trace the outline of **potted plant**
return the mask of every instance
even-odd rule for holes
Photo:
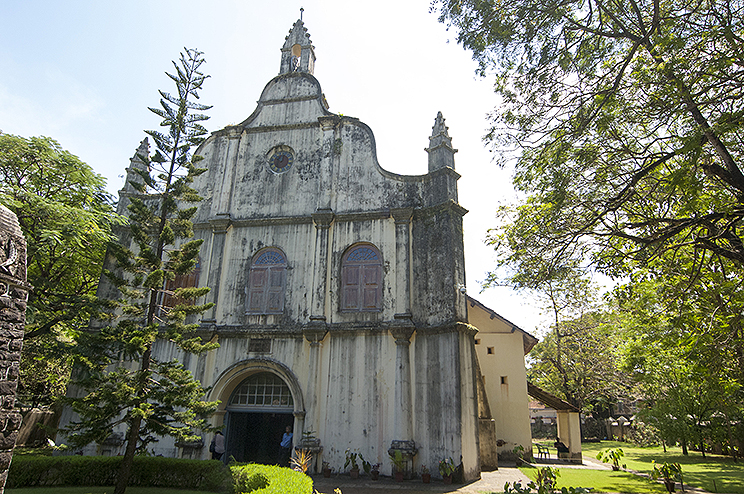
[[[394,475],[396,481],[399,482],[403,481],[404,471],[406,466],[406,462],[402,454],[402,450],[397,449],[392,453],[388,453],[395,470]]]
[[[300,449],[296,448],[293,456],[290,461],[291,465],[294,470],[299,472],[306,473],[312,459],[312,453],[305,449]]]
[[[651,476],[654,481],[662,478],[668,492],[675,492],[675,483],[677,479],[682,480],[682,474],[681,465],[678,463],[670,463],[664,462],[660,467],[656,464],[655,460],[652,461],[653,469]]]
[[[356,459],[363,461],[362,457],[360,453],[356,451],[352,451],[348,448],[345,452],[346,456],[346,460],[344,466],[344,470],[347,466],[351,465],[350,474],[351,478],[355,479],[359,478],[359,466]]]
[[[612,463],[612,469],[617,472],[620,468],[620,460],[624,455],[622,448],[608,448],[600,451],[597,455],[597,459],[606,463]],[[627,465],[623,464],[622,466],[624,470]]]
[[[439,472],[442,477],[445,484],[452,484],[452,476],[455,470],[454,460],[451,457],[440,460],[439,465]]]
[[[370,476],[372,480],[378,480],[379,478],[379,471],[380,463],[376,463],[371,465]]]
[[[423,483],[430,483],[431,477],[431,475],[426,465],[421,465],[421,475]]]
[[[329,463],[324,461],[322,465],[323,476],[326,478],[330,478],[332,469],[331,468],[329,464]]]

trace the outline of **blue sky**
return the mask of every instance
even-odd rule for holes
[[[481,139],[487,126],[486,115],[498,103],[489,80],[475,77],[476,65],[432,12],[426,0],[360,2],[351,0],[273,1],[251,0],[175,1],[64,1],[7,0],[3,3],[0,39],[0,131],[23,136],[51,136],[107,178],[111,193],[121,188],[123,171],[144,135],[143,130],[156,128],[160,120],[146,109],[158,105],[158,89],[173,90],[165,74],[184,46],[205,52],[205,72],[211,75],[201,95],[202,103],[214,105],[206,125],[211,132],[243,120],[253,112],[264,85],[279,72],[280,46],[304,7],[303,19],[314,44],[317,59],[315,72],[333,112],[356,117],[370,126],[375,135],[380,166],[400,174],[426,173],[428,139],[437,111],[442,111],[455,147],[461,205],[470,211],[465,217],[466,273],[469,293],[523,329],[534,332],[544,318],[531,300],[502,287],[481,292],[479,284],[496,262],[491,249],[483,244],[487,229],[494,226],[496,205],[513,199],[509,170],[499,169]]]

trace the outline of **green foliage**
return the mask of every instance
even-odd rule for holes
[[[345,452],[346,460],[345,458],[344,469],[351,465],[351,469],[359,469],[359,464],[358,466],[357,459],[364,464],[369,462],[366,462],[361,454],[358,450],[353,450],[347,449]]]
[[[0,202],[16,214],[27,243],[27,278],[33,289],[29,294],[26,329],[18,395],[19,401],[31,406],[50,405],[56,398],[64,395],[71,365],[70,358],[78,332],[105,304],[95,298],[95,292],[100,277],[106,246],[111,237],[111,228],[123,221],[114,213],[111,197],[105,192],[105,180],[77,157],[65,150],[55,140],[45,137],[26,138],[0,133]]]
[[[520,482],[515,482],[511,484],[507,481],[504,486],[504,494],[530,494],[534,492],[538,494],[553,494],[559,492],[563,494],[583,494],[591,492],[592,488],[572,487],[563,487],[559,490],[557,487],[557,480],[560,475],[560,469],[548,467],[538,468],[534,481],[529,482],[526,486],[522,486]]]
[[[404,458],[401,450],[397,449],[393,453],[389,453],[390,460],[394,467],[397,472],[403,472],[406,466],[406,462]]]
[[[195,305],[195,300],[207,290],[180,290],[177,294],[187,302],[170,308],[162,304],[166,281],[192,271],[197,261],[201,240],[193,240],[191,219],[197,211],[193,204],[201,200],[190,183],[205,170],[196,166],[202,157],[191,155],[192,148],[204,141],[207,130],[199,123],[209,118],[199,112],[210,108],[194,102],[206,78],[199,70],[204,61],[200,51],[185,49],[178,63],[174,62],[175,74],[166,74],[176,83],[177,97],[161,91],[161,109],[150,109],[160,117],[168,132],[148,131],[157,146],[154,156],[140,156],[146,168],[135,168],[139,178],[129,183],[140,193],[130,198],[128,232],[132,245],[112,244],[110,251],[117,265],[105,274],[120,291],[115,323],[89,333],[88,353],[80,359],[81,367],[75,382],[89,394],[69,401],[80,419],[68,426],[69,442],[74,446],[81,446],[94,441],[101,444],[119,424],[127,427],[126,449],[115,493],[122,494],[126,487],[135,453],[144,450],[157,436],[172,435],[185,442],[198,439],[197,431],[209,431],[206,419],[216,408],[217,404],[202,401],[206,390],[178,360],[160,361],[152,355],[152,346],[157,338],[168,340],[186,352],[199,353],[215,348],[217,344],[205,343],[194,333],[199,325],[186,319],[209,309],[212,304]]]
[[[456,468],[453,460],[450,456],[450,458],[445,458],[439,461],[439,465],[438,467],[440,475],[445,476],[449,476],[453,474]]]
[[[309,476],[291,469],[277,466],[255,464],[239,465],[230,465],[230,469],[233,479],[233,493],[238,494],[253,492],[263,494],[282,494],[288,492],[300,494],[311,494],[313,490],[313,481]]]
[[[590,261],[610,272],[623,272],[628,259],[642,262],[664,250],[690,245],[742,263],[741,226],[744,179],[739,162],[742,150],[738,137],[743,124],[741,103],[744,83],[737,75],[743,43],[739,35],[744,6],[738,0],[711,0],[695,4],[633,0],[609,4],[596,0],[498,2],[494,0],[434,0],[441,19],[456,31],[458,42],[471,51],[484,75],[493,75],[496,91],[504,101],[492,114],[492,126],[486,138],[495,145],[513,145],[519,155],[513,184],[528,196],[522,205],[510,210],[515,218],[503,231],[520,248],[532,244],[532,251],[563,266],[566,260]],[[521,239],[511,233],[514,225],[531,234]]]
[[[659,430],[660,438],[669,443],[679,441],[686,452],[688,444],[695,444],[703,450],[707,441],[727,444],[730,453],[734,453],[736,443],[743,438],[744,431],[730,425],[744,419],[743,367],[744,337],[741,327],[741,314],[744,309],[744,300],[739,288],[742,278],[732,262],[716,257],[709,264],[704,253],[694,257],[680,253],[674,256],[664,255],[664,263],[654,263],[654,271],[640,271],[634,281],[616,290],[615,296],[624,315],[626,340],[620,365],[622,369],[638,383],[638,391],[647,397],[639,415],[644,422]]]
[[[651,476],[653,480],[664,479],[665,481],[682,480],[682,469],[680,463],[670,463],[664,462],[660,467],[654,460],[653,465],[653,469]]]
[[[648,404],[647,422],[660,430],[664,438],[699,444],[725,442],[732,453],[744,434],[733,426],[744,418],[744,340],[742,286],[744,271],[744,174],[741,168],[744,82],[740,76],[744,4],[738,0],[709,0],[693,4],[644,0],[608,3],[592,0],[498,2],[494,0],[434,0],[441,19],[456,31],[458,42],[473,52],[483,75],[492,77],[503,102],[492,114],[487,140],[500,150],[504,162],[516,157],[513,185],[522,195],[521,203],[500,208],[501,226],[489,232],[489,241],[498,252],[499,264],[487,281],[546,293],[556,312],[554,351],[543,355],[553,359],[546,375],[570,402],[579,386],[561,361],[569,355],[562,348],[565,321],[579,321],[588,311],[572,310],[583,297],[574,288],[586,270],[595,269],[629,281],[613,309],[628,345],[618,346],[609,367],[621,366],[636,380],[623,388]],[[610,403],[618,390],[609,388],[598,397]]]
[[[611,306],[586,313],[574,319],[565,319],[554,325],[552,329],[533,349],[528,356],[530,363],[528,374],[529,380],[537,385],[587,412],[592,412],[595,417],[607,417],[610,408],[618,399],[630,396],[632,386],[631,379],[620,369],[620,358],[625,336],[620,327],[620,319]]]
[[[621,458],[625,455],[622,448],[608,448],[602,450],[598,453],[596,457],[601,461],[605,463],[612,463],[612,465],[614,470],[619,470]],[[624,470],[627,466],[623,463],[622,467]]]
[[[89,486],[112,486],[116,481],[122,457],[78,456],[40,456],[22,455],[14,457],[10,467],[7,483],[7,488],[52,487],[84,485]],[[166,487],[212,491],[222,491],[229,483],[229,473],[219,461],[186,460],[158,457],[137,456],[134,460],[134,473],[130,481],[131,486]]]
[[[520,460],[524,458],[525,448],[521,445],[516,445],[513,449],[512,451],[515,456],[520,459]]]

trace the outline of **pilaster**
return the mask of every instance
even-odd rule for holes
[[[329,242],[330,230],[334,217],[333,211],[329,209],[319,210],[312,214],[312,216],[316,229],[313,278],[311,288],[311,313],[309,319],[313,321],[325,323],[327,319],[326,310],[327,276],[328,259],[329,251],[328,252]]]
[[[223,263],[226,234],[231,225],[231,217],[229,213],[218,213],[216,217],[210,220],[212,230],[210,246],[210,251],[207,286],[211,288],[206,297],[206,302],[211,302],[216,305],[205,312],[202,318],[203,323],[216,323],[216,311],[218,306],[220,290],[222,265]]]
[[[219,186],[219,193],[215,195],[217,199],[213,205],[213,212],[219,215],[232,210],[232,202],[234,178],[235,169],[237,168],[237,162],[239,153],[240,139],[242,130],[236,126],[227,128],[227,134],[226,147],[224,156],[220,161],[225,164],[222,173],[222,182]]]
[[[392,443],[391,450],[401,449],[401,444],[412,444],[414,447],[406,447],[403,453],[407,463],[415,453],[415,444],[412,437],[413,433],[413,415],[411,395],[410,339],[415,330],[410,314],[396,314],[394,324],[390,331],[391,335],[395,338],[396,348],[395,404],[394,430],[395,438]],[[411,473],[407,471],[408,476]]]
[[[411,310],[410,304],[411,296],[411,272],[412,268],[410,260],[411,258],[411,224],[413,208],[397,208],[390,211],[395,221],[396,257],[396,312],[400,314],[410,314]]]

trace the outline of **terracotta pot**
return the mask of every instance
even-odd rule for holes
[[[451,484],[452,482],[452,475],[446,475],[448,476],[443,476],[443,480],[444,484]]]
[[[668,492],[675,492],[675,481],[673,480],[665,480],[664,483],[666,488]]]
[[[329,468],[324,468],[323,471],[323,476],[326,478],[330,478],[331,474],[331,469]]]
[[[379,478],[379,471],[377,470],[371,470],[370,473],[371,479],[374,480],[378,480]]]
[[[352,468],[350,471],[350,475],[352,479],[358,479],[359,477],[359,468]]]
[[[398,482],[402,482],[403,480],[404,475],[403,472],[400,472],[396,471],[395,474],[395,481]]]
[[[430,483],[431,479],[431,474],[429,473],[422,473],[422,479],[423,483]]]

